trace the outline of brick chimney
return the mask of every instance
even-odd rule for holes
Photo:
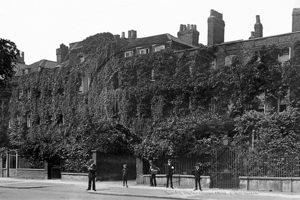
[[[223,22],[223,18],[222,14],[212,9],[210,12],[210,16],[208,19],[208,46],[216,44],[219,44],[224,42],[225,24],[224,20]]]
[[[254,38],[264,37],[263,36],[263,27],[260,21],[260,16],[258,15],[256,15],[256,22],[254,26]]]
[[[195,25],[189,25],[191,24],[185,25],[182,24],[181,23],[179,32],[177,34],[178,38],[183,41],[189,44],[191,44],[197,46],[199,41],[199,32],[197,30],[197,26]]]
[[[57,64],[61,64],[64,60],[67,55],[69,50],[67,46],[63,44],[62,45],[61,43],[60,48],[56,49],[57,60]]]
[[[293,9],[292,18],[292,32],[300,31],[300,8],[295,8]]]
[[[128,30],[128,39],[132,39],[132,40],[137,38],[137,31],[135,30]]]

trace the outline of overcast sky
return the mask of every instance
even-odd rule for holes
[[[263,26],[263,35],[268,36],[291,32],[292,26],[292,12],[293,8],[300,8],[300,0],[0,0],[0,38],[8,39],[14,42],[20,50],[25,52],[25,60],[26,64],[31,64],[42,59],[46,59],[56,61],[56,49],[62,43],[69,45],[69,43],[80,41],[92,35],[103,32],[108,32],[121,35],[124,31],[127,38],[128,30],[132,29],[137,31],[137,37],[144,37],[166,33],[170,34],[177,37],[177,33],[181,24],[193,24],[197,25],[197,29],[200,33],[199,39],[199,43],[207,45],[207,19],[210,14],[210,10],[213,9],[223,14],[223,18],[225,22],[225,41],[230,41],[242,39],[247,40],[254,29],[256,15],[260,15],[260,19]]]

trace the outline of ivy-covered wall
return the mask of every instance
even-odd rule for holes
[[[184,155],[200,150],[208,153],[212,148],[212,144],[218,146],[223,137],[232,134],[234,121],[229,116],[231,99],[224,92],[230,93],[230,85],[225,85],[226,81],[220,81],[220,71],[211,66],[214,60],[224,60],[225,54],[224,48],[200,46],[197,50],[174,52],[171,48],[159,52],[127,58],[121,56],[126,42],[115,38],[111,33],[101,33],[83,40],[81,49],[71,50],[68,62],[55,69],[36,72],[19,77],[15,77],[15,86],[12,91],[12,96],[9,109],[10,117],[13,122],[9,134],[11,145],[39,159],[52,159],[57,156],[64,160],[63,164],[66,171],[80,172],[86,170],[85,163],[90,157],[91,150],[97,150],[103,153],[118,154],[133,154],[146,158],[176,155]],[[245,55],[250,55],[249,50],[237,51],[241,57],[246,59]],[[84,92],[79,92],[82,82],[86,83]],[[237,43],[236,47],[244,47],[244,43]],[[78,54],[85,56],[82,63]]]

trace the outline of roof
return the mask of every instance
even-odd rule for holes
[[[137,47],[146,45],[159,44],[164,44],[172,40],[178,43],[180,43],[184,45],[188,46],[192,48],[196,46],[187,43],[175,37],[170,34],[166,33],[166,34],[157,35],[148,37],[140,38],[138,38],[134,40],[124,48],[127,49],[131,49]]]
[[[35,72],[39,71],[39,67],[45,68],[48,69],[52,69],[57,67],[57,63],[56,62],[44,59],[41,60],[36,62],[30,65],[26,65],[20,68],[19,69],[16,74],[15,76],[19,76],[23,75],[22,70],[29,69],[30,69],[30,72]]]

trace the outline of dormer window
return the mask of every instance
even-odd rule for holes
[[[286,47],[288,48],[284,48],[282,51],[280,55],[278,55],[278,61],[282,63],[286,62],[286,61],[290,60],[291,54],[291,47]]]
[[[157,52],[165,49],[165,45],[161,45],[159,46],[158,46],[154,48],[154,52]]]
[[[149,52],[149,48],[143,48],[145,49],[140,49],[139,52],[139,54],[148,54]]]
[[[125,58],[128,57],[134,56],[133,55],[133,51],[128,51],[126,52],[125,53]]]

